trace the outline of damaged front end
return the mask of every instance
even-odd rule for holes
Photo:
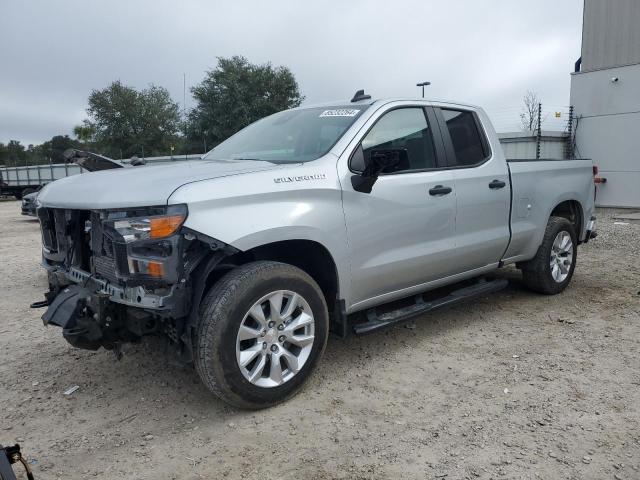
[[[45,295],[48,308],[42,318],[45,325],[52,324],[62,328],[64,338],[74,347],[95,350],[101,347],[118,352],[122,343],[136,341],[148,334],[165,334],[179,349],[181,356],[190,357],[190,326],[193,322],[192,304],[200,302],[195,296],[204,288],[199,285],[207,277],[200,271],[235,251],[233,247],[191,231],[183,226],[188,213],[185,204],[120,210],[73,210],[42,207],[38,209],[43,245],[43,266],[48,270],[49,290]]]

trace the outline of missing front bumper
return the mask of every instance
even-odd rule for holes
[[[172,328],[172,320],[186,315],[188,304],[188,289],[181,284],[163,288],[159,291],[150,291],[142,287],[117,286],[76,268],[65,270],[55,268],[49,270],[49,281],[51,290],[46,295],[46,305],[34,304],[34,306],[49,306],[42,317],[44,325],[54,325],[62,328],[64,338],[74,347],[93,350],[103,347],[109,350],[117,349],[121,343],[137,341],[142,336]]]
[[[103,333],[98,321],[98,312],[95,319],[91,316],[93,312],[88,309],[87,302],[91,300],[91,294],[87,289],[77,285],[71,285],[60,292],[52,302],[42,317],[43,323],[47,325],[52,324],[62,328],[64,338],[74,347],[92,350],[96,350],[102,346],[106,346],[103,341]]]
[[[91,350],[96,350],[102,347],[108,350],[116,349],[121,343],[137,341],[142,336],[156,332],[160,325],[154,315],[141,309],[136,309],[112,302],[107,294],[93,292],[81,285],[70,285],[60,291],[50,304],[42,317],[44,325],[54,325],[62,328],[64,338],[74,347]]]
[[[97,278],[89,273],[73,267],[68,270],[53,270],[49,272],[50,278],[50,283],[55,286],[60,285],[65,285],[71,283],[83,285],[90,291],[108,295],[110,301],[124,305],[129,306],[155,310],[173,310],[177,304],[176,299],[179,289],[178,285],[174,285],[165,289],[167,292],[163,294],[149,292],[143,286],[131,287],[122,287],[114,285],[105,280]]]

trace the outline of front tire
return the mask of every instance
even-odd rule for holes
[[[542,242],[534,258],[522,265],[523,280],[526,286],[532,290],[547,295],[557,294],[563,291],[571,280],[575,269],[577,256],[577,239],[573,224],[563,217],[551,217],[548,222]]]
[[[200,307],[200,315],[194,338],[194,357],[196,370],[206,387],[229,404],[242,408],[256,409],[270,407],[296,394],[314,369],[326,346],[329,322],[326,303],[321,290],[313,279],[303,271],[291,265],[268,261],[260,261],[243,265],[231,271],[221,278],[205,296]]]

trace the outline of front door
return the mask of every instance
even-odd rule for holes
[[[453,171],[440,169],[439,158],[444,152],[439,134],[433,134],[434,115],[421,106],[392,109],[378,116],[373,125],[363,137],[350,159],[350,170],[360,170],[364,159],[376,149],[404,149],[407,153],[407,163],[393,172],[380,175],[369,194],[355,191],[347,177],[343,182],[343,202],[348,234],[352,276],[350,307],[356,309],[406,296],[412,288],[450,274],[454,251],[452,243],[455,229],[455,195]]]

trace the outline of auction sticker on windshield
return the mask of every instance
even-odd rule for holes
[[[358,109],[336,109],[332,110],[326,110],[321,113],[318,117],[352,117],[357,115],[361,111]]]

